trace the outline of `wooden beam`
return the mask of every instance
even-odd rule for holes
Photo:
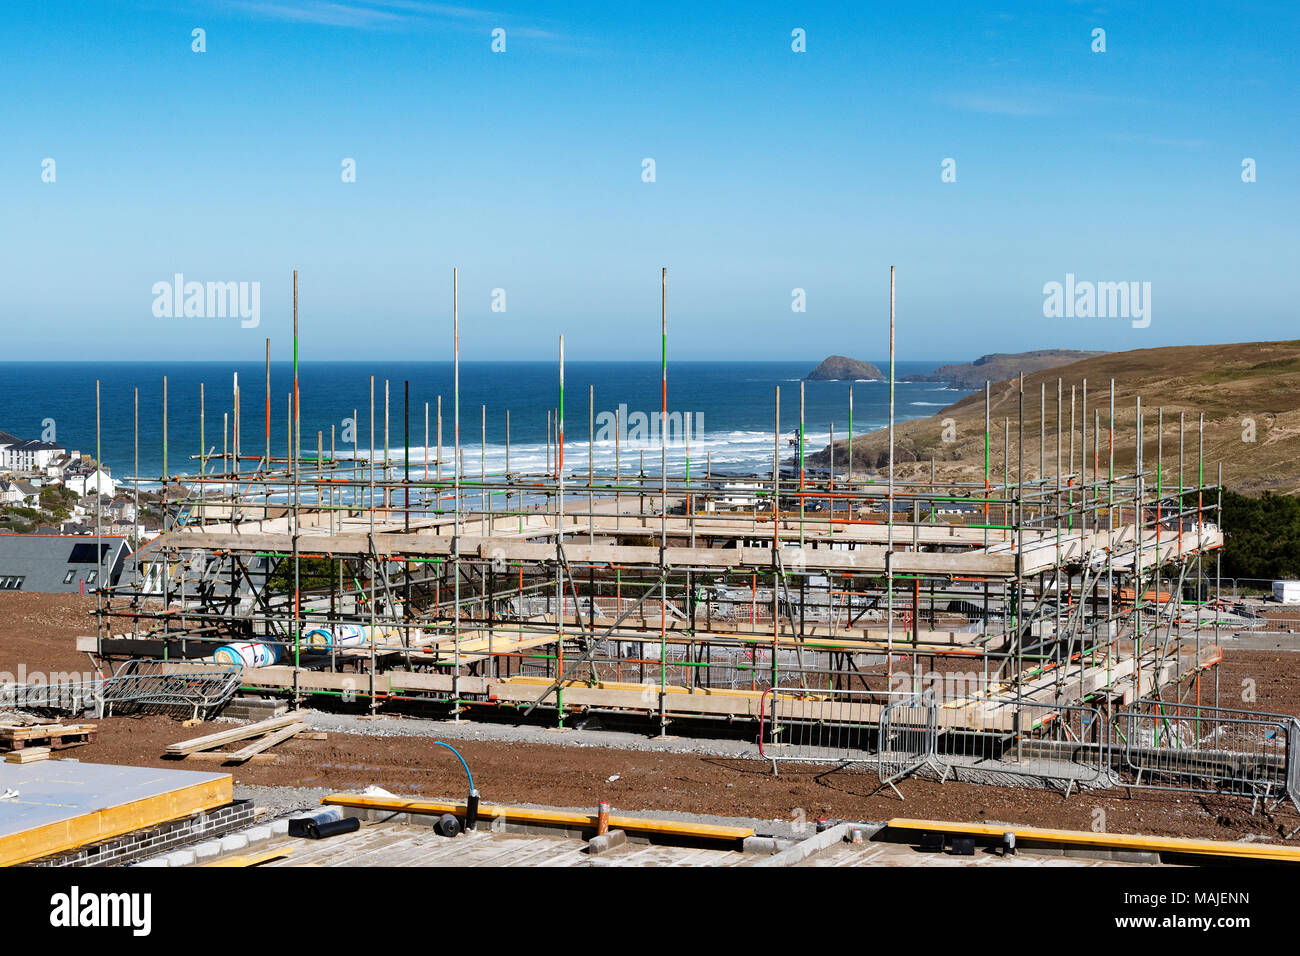
[[[293,853],[295,848],[288,844],[282,844],[278,846],[258,853],[233,856],[201,865],[205,867],[253,867],[274,860],[281,859]]]
[[[1064,830],[997,824],[974,824],[902,818],[888,820],[886,826],[891,829],[1001,838],[1004,833],[1015,833],[1018,843],[1045,843],[1096,847],[1114,849],[1300,863],[1300,847],[1283,846],[1253,843],[1243,843]]]
[[[740,841],[754,834],[754,828],[610,815],[608,827],[632,832],[726,841]],[[384,811],[429,814],[465,814],[465,805],[420,799],[409,800],[398,797],[374,797],[357,794],[337,793],[321,798],[322,804]],[[503,816],[507,822],[544,824],[595,829],[598,815],[592,813],[506,806],[481,805],[479,809],[480,821]]]
[[[48,759],[50,755],[50,749],[46,747],[35,747],[15,751],[5,754],[5,763],[22,764],[32,763]]]
[[[295,712],[241,727],[167,745],[164,752],[169,755],[187,755],[197,751],[208,750],[232,742],[258,736],[300,721],[302,714]]]
[[[224,762],[230,759],[230,753],[226,751],[205,751],[188,754],[183,759],[187,762]],[[247,762],[254,763],[273,763],[276,759],[275,754],[263,753],[252,756]]]
[[[226,762],[243,762],[288,739],[307,729],[309,725],[304,722],[299,722],[271,733],[259,740],[255,741],[238,751],[229,754]]]

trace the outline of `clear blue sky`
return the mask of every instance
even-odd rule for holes
[[[659,266],[669,267],[670,354],[674,359],[883,357],[887,347],[888,265],[898,266],[899,358],[965,359],[986,351],[1055,347],[1110,349],[1298,336],[1300,6],[1293,2],[1006,2],[993,4],[507,3],[486,10],[409,0],[119,0],[48,0],[0,9],[0,277],[0,359],[258,359],[267,335],[278,358],[287,358],[291,268],[301,270],[304,358],[448,359],[451,266],[460,266],[464,358],[551,358],[560,331],[573,359],[657,358]],[[1151,282],[1153,323],[1143,330],[1122,319],[1044,319],[1042,286],[1069,273],[1091,280]],[[189,280],[261,282],[261,327],[245,330],[233,319],[154,318],[152,286],[179,271]],[[492,288],[506,289],[506,313],[490,312]],[[1242,158],[1256,160],[1258,182],[1241,182]],[[957,182],[941,183],[941,161],[956,159]],[[791,313],[793,288],[806,289],[807,312]],[[357,182],[340,181],[343,158],[356,159]],[[791,52],[792,29],[806,30],[807,53]],[[506,29],[506,53],[491,52],[491,31]],[[193,28],[206,30],[206,53],[191,52]],[[644,157],[655,159],[657,182],[641,182]],[[55,159],[56,182],[41,182],[43,159]],[[1106,30],[1106,53],[1091,51],[1096,27]]]

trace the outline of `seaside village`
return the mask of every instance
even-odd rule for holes
[[[109,467],[95,461],[93,457],[49,441],[22,438],[0,429],[0,590],[25,590],[83,592],[100,583],[94,578],[116,574],[126,553],[160,531],[160,518],[150,507],[152,496],[142,493],[138,504],[134,494],[121,493]],[[92,542],[68,548],[67,536],[97,536],[106,548],[107,568],[96,559]],[[72,561],[71,554],[83,555],[87,560]]]

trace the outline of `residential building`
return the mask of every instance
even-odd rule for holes
[[[84,536],[52,535],[11,535],[0,535],[0,590],[18,590],[48,593],[87,593],[104,584],[115,584],[131,551],[126,538],[121,536],[104,536],[98,540]]]
[[[86,474],[71,475],[65,478],[65,486],[81,497],[96,493],[111,497],[116,493],[117,483],[101,468],[97,468]]]
[[[0,431],[0,470],[16,472],[31,472],[43,470],[60,456],[66,454],[66,449],[56,444],[33,439],[29,440],[21,439],[6,432]]]

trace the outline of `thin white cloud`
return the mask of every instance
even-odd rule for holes
[[[511,17],[503,13],[464,6],[415,0],[222,0],[220,5],[225,9],[259,17],[291,22],[367,30],[390,29],[423,24],[442,25],[453,24],[465,29],[490,24],[507,26],[511,34],[528,39],[555,40],[563,38],[558,33],[536,27],[514,25]]]
[[[398,26],[411,18],[402,14],[374,7],[334,2],[327,0],[301,0],[297,2],[273,2],[269,0],[228,0],[225,6],[230,9],[262,17],[290,22],[363,29],[371,29]]]

